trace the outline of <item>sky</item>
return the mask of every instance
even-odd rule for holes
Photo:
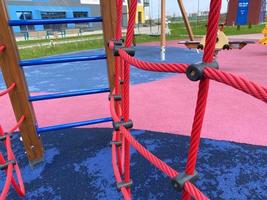
[[[197,12],[198,8],[198,1],[199,1],[199,9],[200,11],[204,11],[209,10],[209,6],[210,0],[188,0],[183,0],[187,13],[190,13]],[[177,0],[166,0],[166,14],[169,15],[173,16],[173,14],[178,15],[180,16],[181,14],[178,5]],[[160,10],[160,7],[159,7],[161,0],[150,0],[150,5],[151,13],[153,18],[158,18],[158,14]],[[223,0],[222,11],[222,12],[226,12],[227,8],[227,0]],[[149,18],[149,8],[147,8],[146,10],[146,14]]]

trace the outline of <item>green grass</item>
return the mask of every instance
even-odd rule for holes
[[[257,33],[261,33],[262,29],[264,28],[264,24],[259,24],[261,25],[254,25],[250,28],[249,29],[247,25],[241,26],[240,27],[239,31],[236,26],[234,27],[230,26],[226,26],[224,30],[225,34],[229,36],[232,35],[250,34]],[[179,35],[186,35],[187,33],[185,26],[184,27],[183,23],[173,23],[169,25],[171,26],[170,27],[172,35],[179,37]],[[196,22],[191,24],[193,31],[194,35],[205,35],[206,33],[206,22],[204,21],[200,21],[197,27]]]
[[[104,45],[103,40],[87,40],[89,41],[77,42],[64,44],[60,44],[52,46],[39,46],[25,49],[21,49],[19,50],[21,59],[27,59],[43,57],[53,55],[59,54],[84,50],[102,48]]]
[[[42,46],[42,44],[47,43],[51,41],[50,39],[44,40],[36,40],[22,41],[16,43],[20,46],[31,45],[39,44],[39,46],[31,47],[33,48],[21,49],[19,50],[21,59],[27,59],[36,58],[64,53],[85,50],[92,49],[103,48],[104,44],[103,39],[97,39],[103,35],[91,35],[89,36],[85,36],[62,38],[54,39],[53,41],[61,42],[62,41],[73,41],[72,43],[58,44],[51,46]],[[261,25],[255,25],[250,28],[247,26],[241,26],[239,30],[235,27],[225,27],[225,31],[226,35],[237,35],[244,34],[261,33],[264,26],[263,24]],[[184,39],[188,38],[187,36],[187,32],[183,23],[171,23],[169,26],[171,30],[171,36],[167,36],[167,40]],[[198,26],[196,26],[196,22],[193,22],[192,25],[193,31],[195,35],[206,35],[206,21],[202,21],[198,23]],[[151,36],[147,35],[137,35],[136,38],[136,43],[153,42],[160,41],[160,37]],[[83,39],[88,41],[82,41],[76,42],[72,40]]]
[[[49,43],[51,40],[56,41],[60,41],[58,42],[65,41],[70,41],[78,39],[86,39],[84,40],[89,39],[87,40],[95,38],[100,37],[103,35],[101,34],[96,34],[94,35],[77,36],[61,38],[60,37],[56,39],[47,39],[33,40],[19,41],[18,40],[17,45],[21,46],[30,45],[38,44]]]

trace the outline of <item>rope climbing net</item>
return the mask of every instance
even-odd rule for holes
[[[206,41],[202,63],[195,64],[157,63],[147,62],[134,58],[134,51],[131,47],[133,38],[137,4],[137,0],[131,0],[130,4],[128,25],[125,43],[122,37],[122,31],[121,27],[122,19],[122,0],[116,0],[117,14],[116,34],[114,40],[109,42],[109,48],[113,50],[115,58],[115,87],[109,98],[110,100],[110,111],[114,122],[113,123],[114,130],[112,140],[112,163],[118,189],[122,192],[124,199],[131,199],[131,192],[130,187],[132,183],[130,176],[130,144],[145,158],[169,177],[171,178],[174,188],[182,192],[182,200],[188,200],[191,198],[203,200],[208,198],[192,183],[197,177],[196,165],[198,152],[199,148],[201,131],[206,107],[210,80],[220,82],[249,94],[267,103],[267,88],[233,74],[219,70],[214,57],[215,48],[219,23],[222,0],[211,0],[210,5],[210,11],[208,21]],[[185,73],[188,78],[193,81],[199,81],[199,87],[194,119],[191,134],[189,152],[185,172],[179,173],[174,169],[169,166],[150,152],[143,146],[131,135],[130,130],[134,124],[129,118],[129,88],[130,66],[131,65],[143,70],[162,72]]]
[[[6,175],[6,179],[0,196],[0,200],[2,200],[6,199],[9,190],[12,184],[15,190],[18,194],[19,196],[23,197],[25,194],[25,189],[20,170],[13,152],[12,148],[11,139],[13,135],[13,134],[20,126],[24,121],[25,120],[25,116],[23,115],[18,121],[16,125],[7,132],[4,132],[4,131],[0,125],[0,141],[4,142],[4,143],[6,150],[7,159],[5,159],[1,151],[0,154],[0,170],[4,170]],[[11,92],[16,87],[16,83],[13,83],[4,91],[0,93],[0,97],[5,95]],[[12,175],[15,171],[16,176]],[[6,48],[0,48],[3,50]]]

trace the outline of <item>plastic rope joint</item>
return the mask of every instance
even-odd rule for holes
[[[124,187],[128,188],[131,187],[132,183],[133,185],[133,181],[131,179],[129,182],[121,181],[123,182],[118,182],[117,185],[117,189],[119,190]]]
[[[14,160],[10,160],[5,163],[3,164],[0,164],[0,170],[4,170],[8,168],[8,166],[10,163],[14,165],[16,164],[16,161]]]
[[[110,144],[111,146],[114,145],[117,147],[123,146],[122,145],[122,141],[111,141]]]
[[[126,122],[122,121],[118,122],[113,122],[113,128],[117,131],[121,130],[120,129],[120,126],[123,126],[127,129],[131,129],[133,126],[133,122],[134,121],[130,120]]]
[[[8,136],[9,136],[11,139],[13,135],[10,133],[6,133],[2,136],[0,136],[0,141],[5,141]]]
[[[112,98],[114,98],[114,101],[121,101],[122,100],[122,96],[120,95],[116,95],[110,94],[108,98],[109,98],[109,102],[111,99]]]
[[[193,182],[197,180],[198,178],[198,172],[196,171],[195,170],[193,175],[189,175],[184,172],[181,173],[177,176],[172,179],[172,184],[174,188],[175,189],[179,191],[183,191],[181,190],[183,189],[186,182],[189,181],[192,183]]]
[[[216,60],[215,60],[211,63],[202,62],[189,65],[186,71],[186,75],[189,80],[193,81],[197,81],[203,79],[204,75],[204,69],[207,67],[218,69],[219,69],[219,66]]]

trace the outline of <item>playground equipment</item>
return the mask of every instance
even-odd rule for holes
[[[137,0],[131,0],[129,19],[125,43],[123,42],[121,25],[122,19],[122,0],[116,0],[116,4],[111,0],[101,0],[102,17],[77,18],[73,19],[33,20],[8,20],[7,14],[3,0],[0,4],[0,25],[2,29],[0,33],[0,43],[2,44],[0,50],[1,56],[0,63],[8,89],[0,94],[9,94],[12,105],[18,121],[17,125],[6,134],[3,138],[5,142],[8,155],[7,161],[0,157],[1,168],[6,169],[7,175],[6,183],[0,197],[1,200],[5,199],[11,182],[20,195],[24,195],[24,190],[19,171],[16,170],[20,187],[14,181],[11,176],[13,167],[18,170],[18,165],[12,152],[10,138],[11,133],[19,127],[22,135],[23,141],[29,160],[33,164],[43,159],[43,150],[42,145],[37,133],[110,121],[113,121],[114,132],[112,142],[112,163],[118,188],[122,193],[125,199],[131,199],[131,191],[130,187],[132,183],[130,175],[130,145],[132,145],[140,154],[163,172],[170,178],[174,188],[183,192],[182,199],[188,200],[191,196],[195,199],[208,199],[193,183],[197,178],[196,163],[199,146],[201,131],[205,113],[210,79],[225,84],[242,91],[267,103],[267,88],[238,76],[219,70],[217,65],[215,65],[214,56],[221,5],[221,0],[211,0],[210,10],[204,54],[202,63],[188,65],[179,63],[155,63],[147,62],[134,58],[135,53],[132,44],[134,34],[134,30]],[[129,101],[130,94],[129,92],[130,64],[140,69],[152,71],[180,73],[186,73],[187,77],[192,81],[199,81],[199,90],[191,136],[189,153],[187,162],[185,172],[179,173],[150,152],[143,146],[131,135],[130,130],[133,126],[133,122],[130,118]],[[51,58],[20,61],[12,31],[10,26],[37,24],[100,22],[103,21],[103,25],[104,37],[107,42],[105,46],[106,50],[106,55],[93,55],[86,57],[65,57],[62,59],[51,59]],[[20,67],[32,65],[94,60],[107,58],[109,73],[110,88],[102,89],[80,91],[68,93],[60,93],[49,95],[33,96],[29,96],[28,90],[26,86],[24,75]],[[110,90],[110,110],[112,117],[47,127],[36,127],[36,121],[33,112],[32,101],[36,101],[106,92]]]
[[[216,52],[220,51],[221,50],[240,49],[244,48],[247,44],[252,44],[255,42],[249,41],[229,41],[228,37],[225,35],[224,30],[224,24],[220,24],[219,29],[217,32],[217,36],[215,48]],[[184,44],[187,48],[192,49],[192,48],[199,49],[203,50],[206,44],[206,36],[205,36],[200,40],[202,41],[190,41],[180,42],[177,44]]]
[[[262,32],[264,35],[264,36],[259,42],[260,44],[267,45],[267,25],[266,23],[264,30],[263,28]]]
[[[170,32],[170,30],[168,26],[168,21],[166,17],[166,0],[159,0],[161,1],[157,4],[161,5],[161,16],[159,16],[159,11],[158,14],[158,20],[159,18],[161,19],[160,26],[160,34],[158,33],[151,33],[151,24],[150,27],[150,33],[149,35],[154,37],[156,36],[160,36],[160,43],[161,51],[160,53],[161,61],[165,61],[166,57],[166,32],[169,36]],[[194,37],[192,29],[188,18],[186,12],[184,5],[182,0],[177,0],[178,4],[183,17],[184,23],[186,27],[190,40],[194,40]],[[151,22],[151,8],[150,10],[150,24]],[[159,33],[159,30],[158,31]]]

